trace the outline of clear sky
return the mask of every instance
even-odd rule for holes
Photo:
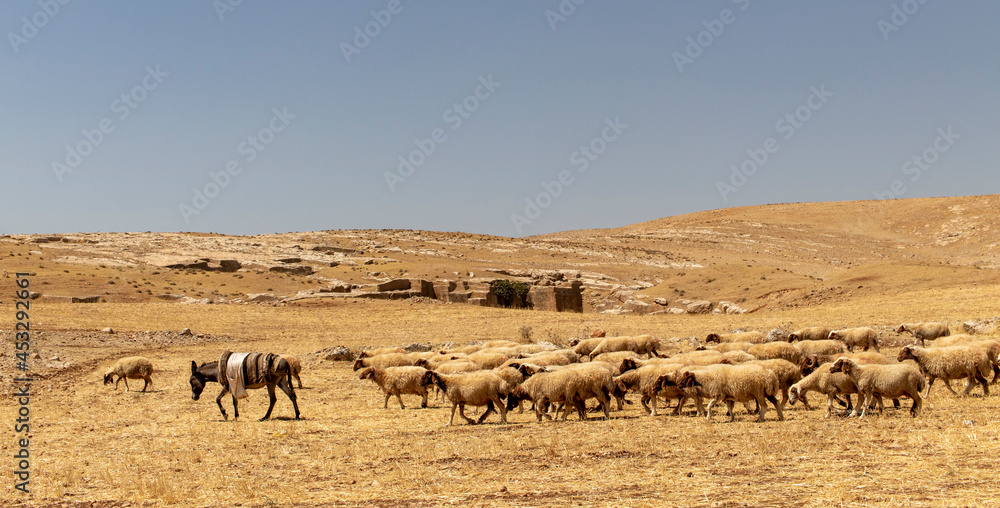
[[[714,208],[771,203],[998,193],[998,186],[1000,2],[927,0],[838,2],[522,0],[483,2],[396,0],[307,1],[221,0],[138,2],[38,0],[1,3],[0,102],[5,120],[0,126],[0,233],[57,233],[105,231],[193,231],[245,234],[354,228],[403,228],[524,236],[571,229],[610,227]]]

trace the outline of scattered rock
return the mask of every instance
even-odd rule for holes
[[[179,331],[178,334],[182,336],[188,336],[192,335],[192,332],[190,328],[184,328]]]
[[[242,266],[240,262],[236,260],[221,260],[219,270],[221,272],[235,272],[239,270]]]
[[[689,303],[686,308],[687,312],[691,314],[709,314],[712,310],[712,302],[702,300]]]
[[[777,328],[769,331],[766,336],[767,341],[771,342],[778,341],[784,342],[788,340],[787,339],[789,332],[782,329],[777,329]]]
[[[321,351],[320,358],[324,360],[333,361],[354,361],[354,356],[350,350],[350,349],[345,346],[336,346]]]
[[[432,347],[428,344],[412,343],[402,347],[405,351],[410,352],[424,352],[431,351]]]
[[[680,308],[674,307],[672,307],[665,310],[669,314],[676,314],[678,315],[683,314],[687,314],[687,310]]]
[[[178,301],[185,297],[185,295],[175,294],[159,294],[155,296],[157,298],[170,301]]]
[[[110,334],[114,334],[115,332],[111,327],[107,327],[101,330],[104,332]]]
[[[668,301],[664,298],[654,298],[654,303],[655,303],[662,306],[666,306],[668,305]]]
[[[606,333],[604,329],[602,328],[597,328],[591,332],[590,337],[593,338],[605,337]]]
[[[374,260],[372,259],[366,259],[363,263],[363,265],[370,265],[374,264]]]
[[[246,294],[246,300],[251,302],[260,303],[278,302],[278,297],[271,293],[260,293],[258,294]]]
[[[292,258],[288,258],[278,259],[277,262],[288,264],[300,263],[303,259],[296,257],[290,257]]]
[[[275,266],[270,268],[269,271],[275,273],[283,273],[292,275],[305,276],[313,274],[313,268],[308,265],[299,265],[297,266]]]
[[[93,295],[95,296],[81,297],[71,297],[71,303],[98,303],[102,297],[99,295]]]

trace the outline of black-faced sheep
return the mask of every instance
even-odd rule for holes
[[[822,327],[807,327],[791,333],[788,337],[787,342],[793,342],[797,340],[802,341],[809,341],[826,340],[831,332],[830,328]]]
[[[656,356],[659,345],[659,340],[647,334],[632,337],[628,336],[616,337],[606,337],[589,355],[592,360],[599,354],[620,351],[631,351],[640,355],[647,354],[650,359]]]
[[[767,342],[766,334],[758,331],[750,331],[746,332],[724,333],[709,333],[706,338],[706,343],[710,343],[714,342],[719,343],[730,343],[743,342],[759,344]]]
[[[428,372],[424,367],[408,366],[380,368],[366,367],[359,374],[359,379],[370,379],[384,391],[385,397],[383,408],[387,409],[388,400],[392,396],[396,397],[401,409],[406,409],[401,399],[401,394],[413,394],[422,396],[421,408],[427,408],[428,394],[426,387],[422,385],[423,376]]]
[[[710,398],[706,413],[707,419],[711,422],[711,409],[717,403],[724,402],[730,412],[731,422],[735,421],[734,402],[748,403],[751,399],[756,401],[759,409],[758,422],[764,422],[766,410],[766,401],[770,401],[777,411],[779,421],[784,419],[782,409],[776,397],[778,390],[778,378],[773,372],[759,365],[749,364],[739,365],[720,365],[688,370],[681,375],[677,384],[695,398],[700,412],[700,398]]]
[[[509,393],[511,389],[501,376],[491,370],[449,375],[428,371],[424,374],[421,384],[425,387],[433,385],[441,389],[452,404],[451,414],[448,425],[453,425],[455,410],[459,409],[459,415],[470,424],[482,423],[494,407],[499,410],[501,423],[507,423],[506,417],[507,411],[500,398],[502,394]],[[478,406],[488,406],[492,402],[492,407],[487,409],[477,421],[467,417],[464,412],[465,405]]]
[[[833,330],[828,334],[827,339],[842,341],[847,349],[853,353],[855,347],[862,347],[864,352],[871,348],[879,353],[878,338],[878,333],[873,328],[867,327],[858,327],[839,330]]]
[[[946,323],[930,322],[921,322],[919,323],[903,323],[896,328],[896,333],[911,332],[916,340],[919,340],[922,347],[925,346],[925,341],[952,335]]]
[[[927,398],[934,381],[939,378],[945,381],[945,385],[953,394],[958,395],[947,381],[954,379],[968,379],[967,387],[963,395],[968,395],[977,381],[981,384],[985,395],[989,395],[989,390],[986,378],[992,370],[992,364],[986,351],[978,348],[966,346],[954,346],[935,348],[924,348],[917,346],[904,346],[896,359],[901,362],[908,359],[914,360],[928,379],[927,391],[923,396]]]
[[[885,410],[880,398],[876,399],[877,395],[886,398],[898,398],[902,396],[906,396],[912,399],[911,414],[915,419],[919,414],[922,406],[922,398],[920,394],[928,384],[918,369],[909,364],[901,364],[882,365],[878,364],[862,365],[848,358],[838,358],[829,369],[831,373],[842,372],[848,375],[856,385],[859,395],[859,400],[864,395],[864,401],[856,405],[849,416],[858,416],[858,407],[862,408],[860,415],[862,419],[866,414],[869,406],[875,398],[878,403],[880,412]]]
[[[128,379],[143,379],[144,381],[142,392],[146,391],[148,385],[152,384],[151,375],[153,371],[153,367],[151,361],[145,357],[137,356],[132,357],[128,357],[117,360],[106,372],[103,379],[106,386],[114,381],[116,391],[119,383],[123,378],[125,380],[126,392],[129,392]],[[113,378],[117,375],[117,379]]]

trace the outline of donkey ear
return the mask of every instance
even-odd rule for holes
[[[194,361],[192,360],[191,364],[191,368],[192,374],[196,373],[198,367],[196,361]]]

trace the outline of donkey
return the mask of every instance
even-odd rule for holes
[[[269,398],[269,406],[266,414],[259,421],[264,421],[269,419],[276,401],[275,385],[280,387],[293,403],[295,414],[295,419],[300,419],[300,414],[292,382],[290,366],[284,358],[268,354],[276,358],[268,358],[269,368],[256,379],[249,379],[244,375],[246,382],[244,387],[251,390],[267,386]],[[223,389],[217,397],[216,401],[225,420],[228,420],[228,416],[221,402],[222,398],[230,391],[229,383],[224,375],[220,376],[219,361],[206,362],[199,366],[192,360],[190,382],[192,390],[192,399],[197,401],[208,382],[218,382],[223,385]],[[234,408],[234,420],[239,417],[237,398],[234,393],[232,397]],[[244,373],[247,372],[247,366],[243,365]],[[229,354],[224,354],[222,358],[228,358]]]

